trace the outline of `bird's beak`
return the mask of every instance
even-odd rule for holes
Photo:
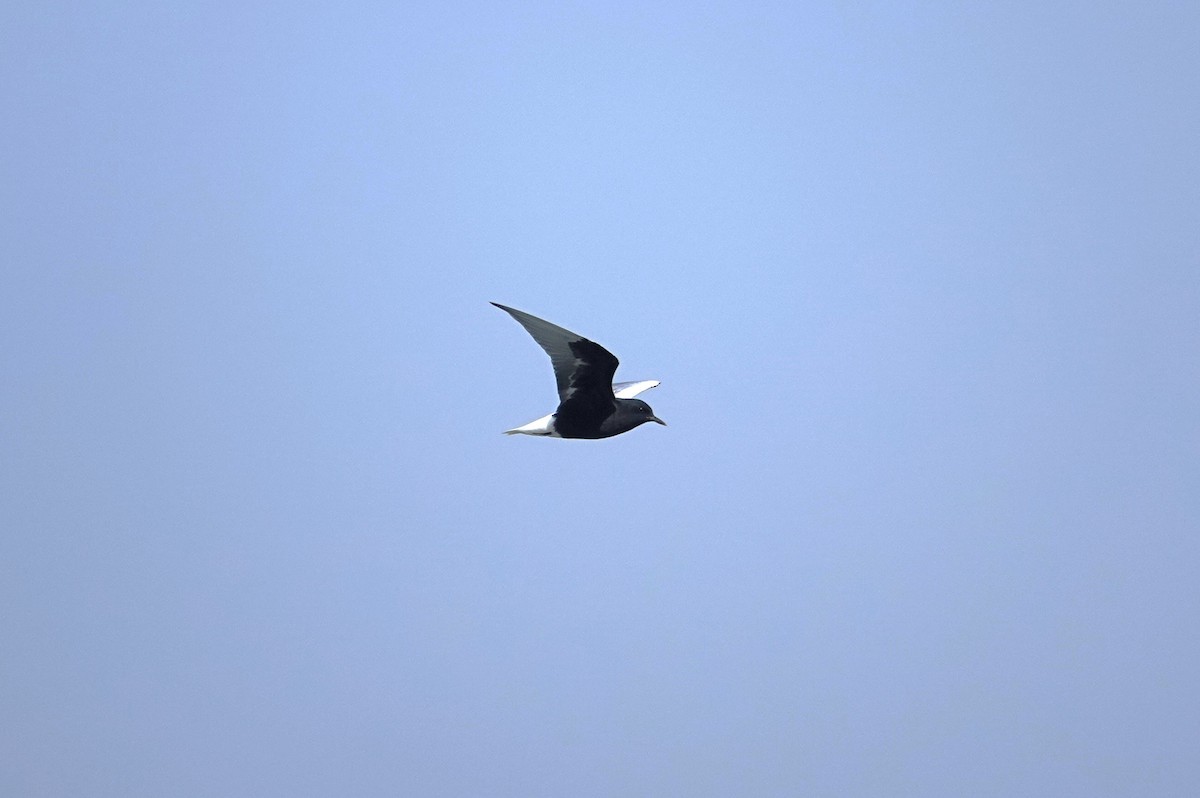
[[[661,425],[666,426],[666,422],[652,415],[649,420],[657,423]]]

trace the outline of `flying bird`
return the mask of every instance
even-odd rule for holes
[[[560,401],[555,412],[522,426],[507,430],[504,434],[522,434],[568,438],[598,439],[622,434],[648,421],[665,425],[644,401],[633,397],[660,384],[658,379],[612,384],[619,360],[603,347],[577,334],[521,311],[492,302],[495,306],[505,311],[518,321],[551,358]]]

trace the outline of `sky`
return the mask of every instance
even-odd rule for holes
[[[5,3],[0,20],[0,794],[15,796],[1189,796],[1200,778],[1200,103],[1200,7],[1192,3],[716,3]],[[599,341],[622,359],[617,380],[661,379],[644,397],[665,422],[597,442],[500,435],[555,408],[549,359],[491,300],[521,309]]]

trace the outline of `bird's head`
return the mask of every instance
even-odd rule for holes
[[[625,409],[625,415],[632,418],[635,423],[635,425],[648,422],[654,422],[666,426],[665,422],[655,416],[650,406],[640,399],[630,399],[626,400],[621,400]]]

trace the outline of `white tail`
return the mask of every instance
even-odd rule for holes
[[[519,434],[523,434],[539,436],[558,436],[554,429],[554,415],[550,414],[522,426],[507,430],[502,433],[508,435]]]

